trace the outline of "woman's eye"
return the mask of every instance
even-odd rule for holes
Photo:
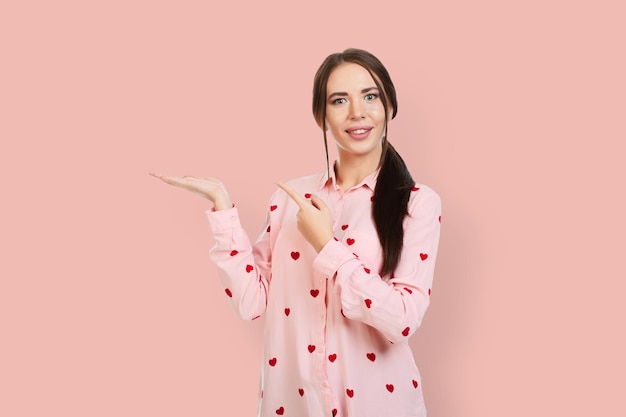
[[[372,93],[365,95],[365,99],[371,101],[371,100],[375,100],[377,97],[377,95]]]
[[[338,98],[332,101],[333,104],[342,104],[346,102],[346,99],[344,98]]]

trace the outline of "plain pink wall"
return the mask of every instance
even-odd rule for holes
[[[431,417],[487,417],[624,415],[625,334],[624,201],[626,117],[625,8],[620,1],[451,1],[425,2],[333,1],[228,2],[111,0],[106,1],[4,2],[0,8],[0,279],[0,416],[253,416],[256,408],[262,322],[242,323],[230,311],[207,254],[212,242],[203,212],[210,204],[192,194],[170,187],[147,175],[149,171],[185,175],[218,176],[227,184],[242,213],[245,228],[256,239],[275,182],[325,169],[321,135],[309,111],[313,71],[327,54],[353,46],[371,50],[388,66],[399,93],[399,115],[390,128],[390,137],[410,166],[415,178],[439,191],[444,205],[442,237],[431,306],[422,328],[412,339]]]

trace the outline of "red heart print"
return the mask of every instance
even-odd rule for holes
[[[374,200],[374,196],[371,196],[370,201],[373,202]]]
[[[441,220],[442,216],[439,216],[438,219],[441,224]]]
[[[346,224],[342,225],[341,228],[342,230],[346,230],[348,227],[348,225]]]
[[[237,250],[233,250],[230,252],[230,256],[234,256],[238,254],[239,252]]]
[[[376,357],[375,353],[367,353],[367,357],[370,361],[374,362],[376,358]]]
[[[271,226],[268,226],[266,230],[267,233],[269,233],[271,229]]]
[[[354,391],[351,389],[346,389],[346,393],[348,396],[348,397],[352,398],[354,395]]]
[[[431,290],[429,287],[428,292],[429,297],[431,294]]]
[[[406,287],[404,287],[404,291],[405,290],[410,294],[412,294],[412,290]]]
[[[232,293],[230,289],[227,288],[226,287],[225,292],[227,295],[227,296],[232,298]]]
[[[248,272],[248,273],[252,271],[254,269],[253,266],[248,264],[247,266],[246,264],[246,272]]]
[[[413,186],[412,189],[413,193],[414,192],[419,190],[419,187]]]
[[[316,347],[315,345],[308,345],[308,350],[311,354],[312,353],[315,351]]]
[[[340,241],[335,237],[332,238],[336,241]]]
[[[367,308],[371,308],[372,300],[370,299],[365,299],[364,301],[367,307]]]
[[[259,316],[261,315],[258,315],[254,317],[250,320],[255,320],[261,317]]]
[[[290,312],[290,308],[285,308],[284,311],[285,315],[288,316],[289,316]]]
[[[277,362],[277,358],[274,357],[269,360],[269,365],[273,367],[275,366]]]
[[[349,245],[353,245],[355,243],[355,239],[351,238],[348,238],[346,241],[347,244]]]
[[[414,380],[412,380],[412,383],[415,389],[416,388],[417,390],[418,385],[418,381]]]
[[[281,406],[281,407],[276,410],[276,414],[279,415],[283,415],[284,413],[284,407]]]
[[[337,357],[337,355],[336,354],[332,354],[328,356],[328,358],[331,363],[335,361]]]
[[[386,384],[387,391],[388,390],[391,394],[394,390],[394,388],[393,384]]]
[[[407,336],[408,336],[410,332],[410,328],[408,327],[407,327],[402,331],[402,335],[406,337]]]
[[[276,210],[277,206],[278,205],[271,205],[270,207],[270,211],[272,211]]]
[[[305,198],[309,199],[307,198],[311,198],[311,194],[310,193],[306,193],[304,194]]]
[[[332,416],[335,417],[337,414],[337,409],[333,409],[332,412]]]
[[[420,253],[420,257],[422,261],[426,260],[428,258],[428,254],[422,253]]]
[[[299,259],[300,255],[300,253],[296,251],[292,251],[291,254],[292,259],[295,260]]]
[[[317,297],[319,293],[319,290],[315,289],[313,290],[311,290],[310,293],[312,297]]]
[[[302,396],[304,395],[304,390],[301,388],[299,388],[298,391],[301,397]]]
[[[370,274],[371,270],[368,268],[364,267],[364,271],[368,274]]]

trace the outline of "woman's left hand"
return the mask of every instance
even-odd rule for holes
[[[297,214],[297,226],[299,231],[318,253],[333,237],[332,229],[333,225],[332,215],[330,210],[320,198],[314,195],[311,196],[310,201],[301,196],[288,186],[282,183],[276,183],[280,188],[285,191],[300,208]]]

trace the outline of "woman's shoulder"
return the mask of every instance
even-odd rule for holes
[[[409,201],[409,206],[413,208],[426,205],[430,206],[439,207],[441,206],[441,199],[438,193],[434,189],[427,185],[420,183],[416,182],[412,189]]]
[[[412,191],[416,196],[421,194],[423,196],[437,196],[438,198],[438,193],[431,187],[425,184],[417,182],[415,182],[415,184],[412,189]]]

